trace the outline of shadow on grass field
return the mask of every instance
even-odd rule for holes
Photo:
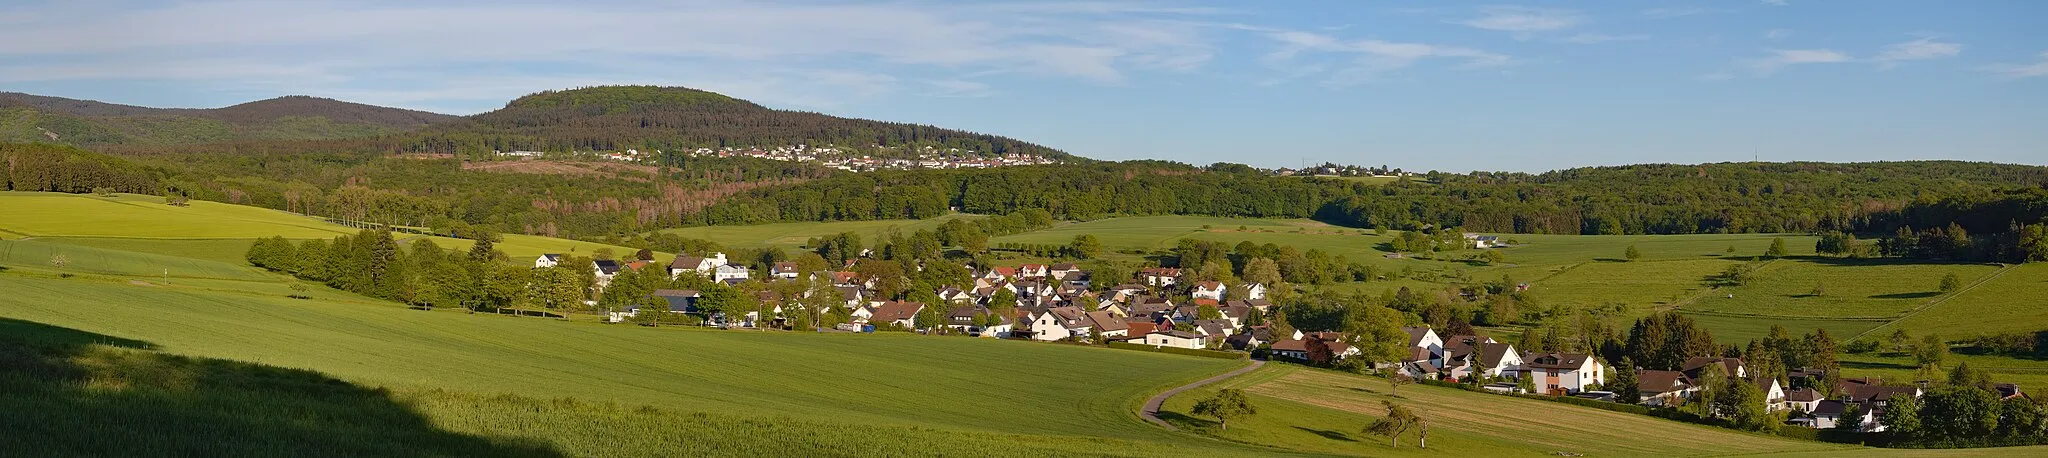
[[[0,413],[0,450],[29,451],[44,456],[562,456],[548,447],[443,431],[383,391],[358,387],[314,372],[211,359],[197,359],[150,352],[152,343],[13,319],[0,319]]]

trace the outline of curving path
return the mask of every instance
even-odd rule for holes
[[[1157,414],[1160,408],[1167,399],[1182,392],[1244,374],[1262,367],[1266,360],[1252,360],[1249,366],[1218,375],[1189,384],[1171,389],[1148,399],[1139,413],[1143,419],[1171,431],[1177,431],[1177,428],[1165,421],[1158,418]]]

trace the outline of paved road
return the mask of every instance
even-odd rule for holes
[[[1263,360],[1253,360],[1251,365],[1206,379],[1168,390],[1147,400],[1140,412],[1141,417],[1168,430],[1177,430],[1177,428],[1165,421],[1158,418],[1157,413],[1165,400],[1184,391],[1220,381],[1258,369],[1267,362]]]

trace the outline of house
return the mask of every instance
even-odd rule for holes
[[[550,268],[558,266],[564,256],[560,254],[542,254],[535,260],[534,269]]]
[[[1104,311],[1091,311],[1084,313],[1086,323],[1091,330],[1110,340],[1122,340],[1129,335],[1129,325],[1120,317]]]
[[[1077,326],[1085,326],[1083,322],[1085,314],[1077,308],[1071,307],[1051,307],[1031,315],[1030,323],[1031,339],[1045,341],[1053,341],[1062,340],[1074,337],[1073,329]]]
[[[1204,349],[1204,336],[1190,332],[1175,330],[1165,330],[1163,331],[1155,331],[1145,335],[1142,343],[1159,347],[1168,347],[1190,349]]]
[[[1408,354],[1399,361],[1397,361],[1396,370],[1403,375],[1417,379],[1437,380],[1442,378],[1442,369],[1436,364],[1442,360],[1428,349],[1419,347],[1411,347]]]
[[[1232,348],[1241,351],[1249,351],[1259,346],[1273,341],[1269,327],[1259,326],[1251,329],[1247,332],[1241,332],[1230,335],[1224,342]]]
[[[680,255],[669,265],[668,270],[672,279],[679,278],[684,272],[691,272],[707,278],[712,278],[717,272],[717,267],[729,264],[724,253],[715,253],[710,257],[703,257]],[[714,281],[721,281],[715,278]]]
[[[593,271],[597,286],[600,288],[607,287],[609,283],[617,274],[622,269],[623,265],[615,260],[593,260]]]
[[[1589,355],[1572,353],[1550,352],[1548,353],[1527,353],[1521,356],[1524,363],[1519,371],[1521,377],[1531,377],[1534,390],[1537,394],[1564,395],[1584,391],[1586,386],[1605,382],[1604,366]]]
[[[1197,320],[1192,323],[1195,327],[1197,332],[1205,336],[1222,336],[1226,337],[1236,332],[1236,328],[1230,321],[1221,319],[1211,319],[1207,320]]]
[[[1662,407],[1674,407],[1682,405],[1698,391],[1691,378],[1681,371],[1652,370],[1639,370],[1637,374],[1638,389],[1641,395],[1641,404]]]
[[[992,315],[988,308],[977,305],[969,305],[952,308],[944,320],[944,326],[972,336],[998,338],[1008,335],[1012,326],[1016,322],[1015,317],[1006,317],[999,315]],[[995,320],[993,324],[987,323],[986,320]]]
[[[1721,365],[1723,377],[1748,378],[1743,361],[1739,358],[1707,357],[1693,357],[1686,359],[1680,370],[1695,380],[1701,379],[1707,365]]]
[[[1876,422],[1876,409],[1864,408],[1855,409],[1858,414],[1855,418],[1844,418],[1845,414],[1853,404],[1835,400],[1823,400],[1818,402],[1811,413],[1810,426],[1817,429],[1824,429],[1833,428],[1845,421],[1854,422],[1858,425],[1857,430],[1861,432],[1882,432],[1884,427]]]
[[[2002,400],[2027,397],[2021,391],[2017,384],[2009,383],[1994,384],[1994,391],[1999,395]]]
[[[1022,278],[1031,279],[1046,279],[1049,275],[1049,266],[1041,264],[1027,264],[1017,267],[1017,275]]]
[[[1148,289],[1144,286],[1132,284],[1116,285],[1108,289],[1103,292],[1103,296],[1106,301],[1122,303],[1128,303],[1145,294]]]
[[[1177,268],[1149,268],[1141,269],[1138,274],[1138,278],[1142,284],[1154,287],[1169,287],[1174,285],[1178,280],[1181,274],[1181,270]]]
[[[775,262],[771,268],[773,277],[780,279],[796,279],[801,276],[800,267],[796,262]]]
[[[1787,393],[1775,377],[1757,377],[1749,381],[1764,394],[1764,401],[1767,413],[1787,409]]]
[[[1403,331],[1407,333],[1409,337],[1408,346],[1414,348],[1420,348],[1425,350],[1429,353],[1428,363],[1438,368],[1443,367],[1444,341],[1431,329],[1424,327],[1402,327]]]
[[[1825,398],[1821,392],[1809,387],[1801,387],[1787,392],[1785,396],[1785,406],[1790,410],[1803,413],[1811,413],[1817,408],[1817,404]]]
[[[1240,295],[1246,300],[1263,300],[1267,291],[1267,287],[1260,283],[1248,283],[1250,284],[1240,285],[1240,289],[1244,293]]]
[[[1519,352],[1510,344],[1502,343],[1488,343],[1481,346],[1475,354],[1478,360],[1471,363],[1473,373],[1482,377],[1501,377],[1509,374],[1524,363]]]
[[[1073,281],[1085,273],[1073,263],[1057,263],[1048,267],[1046,275],[1054,280],[1066,282]]]
[[[1196,284],[1191,296],[1196,299],[1206,299],[1215,301],[1219,301],[1223,300],[1227,287],[1220,282],[1214,281],[1204,281]]]
[[[681,290],[663,289],[652,292],[649,296],[660,300],[667,306],[654,308],[649,310],[664,310],[670,313],[696,313],[695,300],[701,297],[700,293],[694,290]],[[628,306],[621,310],[607,311],[606,322],[621,322],[638,316],[641,308],[636,306]]]
[[[1477,248],[1494,248],[1508,246],[1504,243],[1496,236],[1491,236],[1471,233],[1462,234],[1470,247]]]
[[[915,321],[917,314],[923,311],[925,304],[917,302],[891,301],[868,307],[866,323],[881,327],[893,324],[904,329],[916,329]]]
[[[1225,319],[1230,321],[1232,327],[1241,327],[1254,315],[1260,313],[1255,309],[1242,303],[1245,301],[1232,301],[1222,305],[1218,309]]]
[[[1275,341],[1271,347],[1272,355],[1299,360],[1310,360],[1310,349],[1320,346],[1328,348],[1332,359],[1342,359],[1361,354],[1360,350],[1342,341],[1341,334],[1332,332],[1318,332],[1320,333],[1303,334],[1299,337]]]
[[[1456,380],[1462,380],[1467,377],[1476,375],[1480,377],[1497,377],[1519,365],[1521,361],[1511,345],[1498,342],[1490,338],[1474,336],[1452,336],[1445,340],[1441,368],[1444,376]]]
[[[713,281],[731,284],[742,282],[750,277],[750,269],[743,266],[733,265],[728,264],[716,266],[713,271]]]

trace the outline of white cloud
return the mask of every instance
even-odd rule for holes
[[[1269,37],[1281,43],[1281,48],[1266,55],[1262,60],[1269,66],[1290,74],[1286,79],[1323,75],[1325,85],[1346,86],[1370,81],[1385,73],[1410,67],[1426,60],[1444,60],[1457,62],[1460,68],[1480,68],[1504,65],[1512,62],[1508,56],[1466,47],[1369,39],[1343,39],[1330,35],[1294,30],[1264,29]],[[1269,85],[1280,80],[1268,80]]]
[[[1203,27],[1173,21],[1192,15],[1224,14],[1224,10],[1114,2],[1018,3],[986,5],[916,4],[641,2],[555,6],[516,2],[456,5],[318,0],[298,2],[250,1],[198,1],[166,5],[129,5],[83,2],[0,13],[0,75],[1,82],[95,79],[198,79],[374,91],[366,81],[423,68],[463,67],[521,85],[535,82],[510,76],[567,72],[675,81],[689,75],[734,74],[789,76],[792,71],[857,70],[869,80],[819,83],[839,88],[899,86],[907,82],[872,77],[889,73],[1014,73],[1115,84],[1137,71],[1191,71],[1206,65],[1216,52]],[[502,86],[478,81],[480,87]]]
[[[1851,62],[1855,60],[1848,55],[1833,50],[1823,49],[1779,49],[1771,51],[1771,55],[1763,58],[1746,61],[1747,66],[1758,75],[1768,75],[1788,66],[1804,64],[1837,63]]]
[[[1577,34],[1560,40],[1567,43],[1584,44],[1595,44],[1614,41],[1630,41],[1648,39],[1647,35],[1624,35],[1618,36],[1587,32]]]
[[[2003,77],[2015,79],[2041,77],[2048,76],[2048,52],[2043,52],[2040,56],[2040,61],[2029,65],[2006,64],[1994,66],[1986,69]]]
[[[1509,6],[1489,6],[1480,9],[1481,16],[1457,22],[1459,24],[1481,29],[1525,33],[1563,30],[1578,26],[1584,22],[1584,18],[1575,11]]]
[[[1907,42],[1894,44],[1888,46],[1872,60],[1886,67],[1894,66],[1903,61],[1931,59],[1956,56],[1962,51],[1962,44],[1933,41],[1933,37],[1929,37]]]
[[[1786,29],[1773,29],[1765,32],[1762,37],[1767,40],[1779,40],[1791,36],[1793,31]]]
[[[1705,13],[1706,9],[1686,7],[1687,8],[1655,8],[1642,11],[1643,16],[1654,19],[1664,19],[1690,16]]]

